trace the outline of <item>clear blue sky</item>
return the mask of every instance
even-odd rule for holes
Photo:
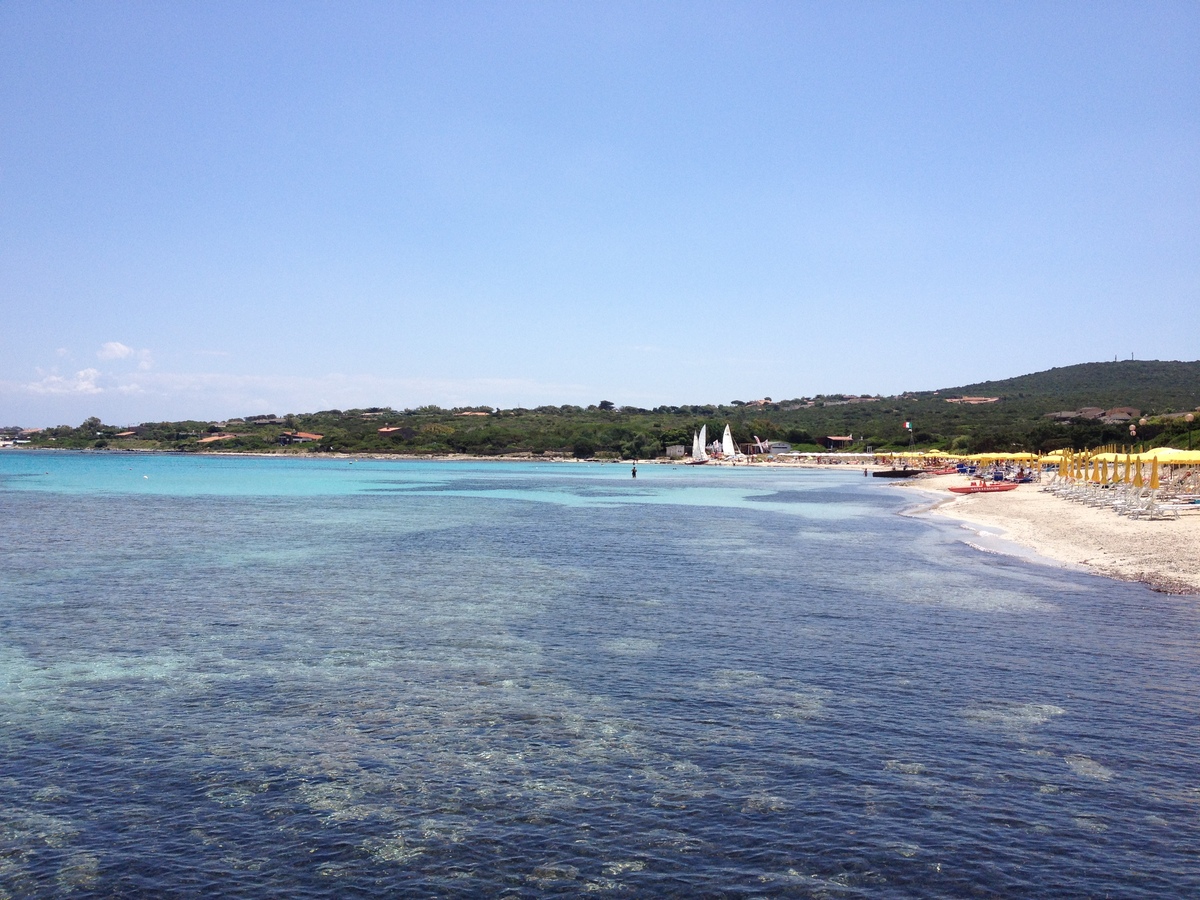
[[[112,423],[383,405],[673,404],[944,387],[1091,360],[1200,358],[1200,3],[515,2],[466,3],[26,2],[0,4],[0,424],[75,424],[93,413]]]

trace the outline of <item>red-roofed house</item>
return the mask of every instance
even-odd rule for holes
[[[279,443],[285,445],[318,441],[322,439],[324,435],[302,432],[283,432],[279,438]]]
[[[415,430],[409,426],[389,426],[377,429],[377,433],[382,437],[399,439],[404,440],[409,440],[416,434]]]

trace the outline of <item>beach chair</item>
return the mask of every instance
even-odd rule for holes
[[[1119,514],[1134,517],[1148,505],[1152,491],[1148,488],[1136,488],[1132,487],[1126,494],[1122,502],[1116,509]]]
[[[1179,513],[1175,504],[1160,502],[1157,490],[1151,489],[1148,493],[1143,502],[1139,503],[1136,508],[1130,510],[1128,514],[1130,518],[1145,518],[1149,520],[1164,519],[1179,519]]]

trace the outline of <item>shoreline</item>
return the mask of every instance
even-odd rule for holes
[[[1108,510],[1085,507],[1041,490],[1041,485],[1032,482],[1005,493],[958,495],[947,488],[969,483],[970,477],[956,475],[931,475],[887,484],[927,498],[901,514],[921,518],[936,516],[972,532],[980,541],[963,541],[981,552],[1001,553],[1045,564],[1077,569],[1113,579],[1142,583],[1159,592],[1178,595],[1200,595],[1200,511],[1182,514],[1178,520],[1130,520]],[[331,452],[186,451],[158,449],[38,448],[3,448],[15,452],[161,454],[226,458],[247,457],[270,459],[333,459],[350,461],[428,461],[474,463],[529,463],[631,466],[634,460],[536,456],[531,454],[480,456],[464,454],[379,454]],[[734,462],[711,460],[707,466],[777,470],[873,470],[889,467],[874,464],[790,459],[785,461]],[[680,459],[636,459],[637,465],[686,466]]]
[[[1182,514],[1178,520],[1128,519],[1106,509],[1086,507],[1044,491],[1037,482],[1019,486],[1016,490],[1002,493],[963,495],[951,493],[947,488],[969,483],[970,479],[962,474],[925,477],[896,487],[928,493],[931,502],[908,514],[920,517],[935,516],[956,523],[984,539],[986,547],[966,541],[983,552],[1000,552],[1028,559],[1031,551],[1039,562],[1082,570],[1111,579],[1143,583],[1157,592],[1176,595],[1200,595],[1200,514]]]
[[[194,451],[158,448],[132,448],[110,447],[103,448],[37,447],[3,447],[0,451],[25,452],[120,454],[162,454],[201,457],[235,458],[240,457],[269,458],[369,460],[382,461],[507,462],[526,462],[616,465],[646,465],[691,466],[682,459],[664,457],[628,459],[538,455],[527,453],[489,455],[455,454],[355,453],[336,451],[308,451],[210,450]],[[888,469],[892,466],[858,461],[850,462],[817,462],[810,459],[798,460],[757,460],[753,462],[710,459],[703,465],[717,468],[824,469]]]

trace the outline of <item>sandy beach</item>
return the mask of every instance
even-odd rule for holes
[[[960,475],[922,477],[898,488],[926,491],[936,496],[928,513],[964,521],[977,529],[1035,551],[1042,557],[1064,564],[1082,566],[1098,574],[1122,580],[1139,581],[1166,593],[1200,594],[1200,512],[1184,512],[1178,520],[1131,520],[1110,510],[1086,507],[1042,490],[1039,484],[1020,485],[1014,492],[962,495],[951,493],[948,487],[969,483],[970,478]]]

